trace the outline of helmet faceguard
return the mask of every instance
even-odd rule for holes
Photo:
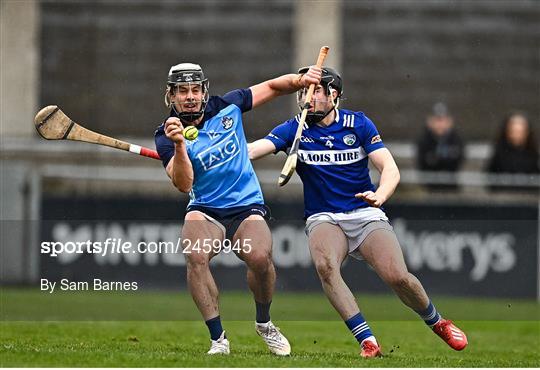
[[[186,125],[190,125],[204,114],[204,111],[208,102],[209,94],[209,82],[207,78],[205,78],[203,70],[198,64],[186,63],[182,63],[171,67],[168,75],[167,86],[165,96],[165,103],[167,107],[172,108],[179,119]],[[191,101],[194,103],[201,103],[201,107],[199,111],[193,112],[188,112],[178,111],[175,105],[171,100],[171,96],[175,95],[177,90],[181,86],[186,86],[191,89],[191,85],[200,85],[202,90],[203,97],[201,101]]]
[[[341,77],[334,69],[327,67],[322,67],[322,75],[320,84],[323,88],[326,95],[332,100],[332,108],[325,111],[323,107],[317,107],[317,101],[313,100],[313,111],[308,111],[306,118],[306,123],[309,125],[317,123],[323,120],[330,112],[338,107],[340,98],[342,96],[343,86]],[[301,111],[304,107],[304,102],[307,92],[307,88],[297,91],[297,102]],[[299,75],[305,73],[309,70],[309,67],[303,67],[298,70]],[[334,91],[338,92],[336,98],[332,98],[332,92]]]

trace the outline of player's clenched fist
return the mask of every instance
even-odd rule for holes
[[[169,117],[165,123],[165,132],[166,136],[174,142],[179,144],[184,142],[184,137],[182,134],[184,128],[179,118],[173,117]]]
[[[308,71],[306,73],[302,74],[299,80],[299,84],[303,87],[309,87],[309,85],[313,84],[317,85],[320,83],[322,75],[322,69],[314,65],[309,67]]]

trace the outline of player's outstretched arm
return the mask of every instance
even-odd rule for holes
[[[256,160],[263,157],[275,152],[276,148],[273,142],[267,139],[260,139],[248,144],[248,152],[250,160]]]
[[[183,128],[180,120],[175,117],[170,117],[165,123],[165,135],[175,143],[175,154],[169,162],[166,168],[166,172],[171,179],[174,185],[179,191],[187,193],[191,190],[193,183],[194,176],[191,162],[188,156],[184,138],[182,134]]]
[[[375,207],[379,207],[391,197],[395,190],[400,180],[400,175],[399,170],[389,150],[385,148],[381,148],[369,153],[368,157],[372,162],[375,167],[381,174],[379,184],[379,186],[375,192],[368,191],[363,193],[356,194],[355,197],[362,199],[372,206]]]
[[[258,84],[250,87],[252,94],[252,109],[271,100],[279,96],[295,92],[302,88],[307,87],[311,84],[319,84],[322,73],[321,69],[315,66],[311,66],[309,70],[304,74],[287,74]]]

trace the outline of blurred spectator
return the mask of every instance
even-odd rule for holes
[[[519,112],[512,112],[503,120],[493,154],[488,166],[487,171],[493,173],[509,173],[514,174],[518,173],[527,174],[540,174],[538,145],[529,120],[526,114]],[[499,189],[495,186],[494,189]]]
[[[427,118],[425,130],[417,143],[417,154],[418,168],[423,171],[435,171],[456,172],[459,168],[463,159],[463,143],[455,129],[453,119],[449,113],[447,107],[444,103],[438,102],[433,106],[431,114]],[[435,184],[426,184],[431,190],[456,189],[456,184],[439,185]]]

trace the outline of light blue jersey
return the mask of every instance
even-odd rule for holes
[[[199,131],[198,138],[193,141],[186,140],[187,152],[192,164],[194,173],[194,180],[189,206],[201,206],[213,208],[223,208],[245,206],[255,204],[264,204],[262,192],[254,170],[248,156],[247,144],[243,128],[242,113],[251,109],[252,101],[251,89],[233,90],[222,97],[214,96],[210,98],[205,110],[203,121],[197,127]],[[164,134],[164,123],[156,130],[155,137],[156,147],[165,167],[174,155],[174,143]]]

